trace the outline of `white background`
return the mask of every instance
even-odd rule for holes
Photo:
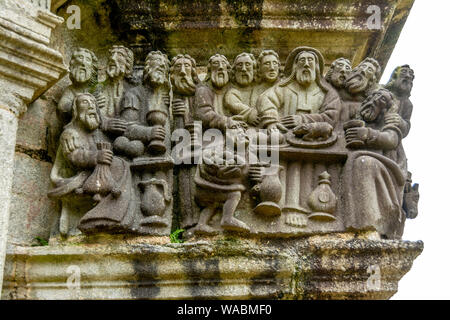
[[[380,82],[386,84],[394,67],[408,63],[415,72],[415,78],[411,98],[414,107],[411,120],[412,124],[410,132],[403,142],[408,159],[408,167],[414,182],[419,182],[420,187],[419,214],[415,220],[407,220],[403,240],[424,240],[424,251],[415,261],[412,268],[399,283],[398,293],[392,299],[450,299],[450,173],[450,160],[448,148],[450,148],[450,74],[449,70],[450,56],[450,0],[416,0]]]

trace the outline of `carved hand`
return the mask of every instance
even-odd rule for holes
[[[248,115],[248,123],[253,126],[257,126],[259,123],[258,111],[256,109],[252,109]]]
[[[106,105],[106,96],[102,93],[97,93],[99,94],[95,94],[95,97],[99,108],[101,109],[105,107]]]
[[[293,128],[301,124],[301,119],[295,115],[290,115],[286,116],[281,119],[281,123],[284,127],[289,128]]]
[[[345,138],[347,142],[347,143],[352,141],[355,140],[359,140],[365,143],[366,143],[368,136],[369,132],[368,128],[364,127],[354,127],[347,129],[345,132]]]
[[[103,150],[98,150],[97,153],[97,163],[102,164],[110,165],[112,162],[113,157],[113,153],[111,150],[107,150],[105,149]]]
[[[393,125],[399,127],[400,127],[402,119],[400,115],[396,113],[386,113],[384,117],[385,123],[385,125]]]
[[[108,120],[107,119],[106,127],[106,131],[116,134],[120,135],[124,134],[127,129],[127,122],[121,119],[112,118]]]
[[[156,126],[152,128],[151,136],[151,140],[155,139],[160,140],[165,140],[165,130],[164,128],[159,126]]]
[[[187,110],[186,104],[185,104],[184,100],[180,99],[174,99],[172,107],[173,109],[173,115],[176,116],[183,116],[186,114]]]

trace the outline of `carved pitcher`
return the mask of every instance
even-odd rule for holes
[[[283,168],[278,165],[273,165],[270,167],[265,169],[262,179],[261,183],[259,185],[259,193],[261,201],[255,208],[254,211],[259,214],[271,216],[280,215],[281,213],[281,209],[278,203],[280,201],[282,194],[282,186],[281,182],[279,178],[279,173]]]

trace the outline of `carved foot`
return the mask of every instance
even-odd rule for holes
[[[226,230],[242,232],[250,232],[250,228],[243,222],[235,218],[232,218],[228,220],[222,220],[221,223],[222,228]]]
[[[208,225],[202,224],[200,224],[193,228],[192,230],[195,235],[214,235],[219,233],[218,230],[215,229]]]

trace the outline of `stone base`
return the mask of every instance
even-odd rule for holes
[[[98,237],[94,239],[84,238],[81,243],[72,242],[68,244],[42,247],[8,247],[2,299],[217,299],[265,299],[388,299],[397,292],[398,282],[410,269],[414,260],[423,250],[422,241],[369,240],[373,235],[338,234],[298,239],[282,240],[244,240],[236,238],[212,238],[207,241],[198,241],[194,243],[167,243],[166,237],[154,238]]]

